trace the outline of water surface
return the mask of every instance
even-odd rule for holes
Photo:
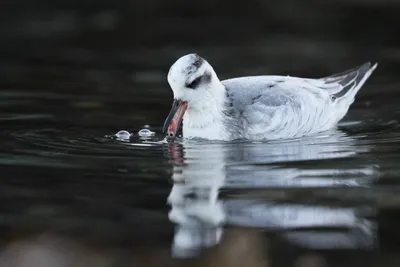
[[[393,238],[397,240],[397,234],[389,237],[397,220],[386,213],[400,206],[399,165],[400,133],[398,121],[400,110],[396,105],[354,107],[336,129],[318,135],[289,140],[262,142],[241,141],[217,142],[178,139],[168,143],[160,132],[163,119],[152,116],[157,99],[148,101],[145,106],[142,99],[128,101],[129,105],[120,99],[110,99],[95,96],[80,100],[70,96],[46,93],[33,95],[23,91],[1,92],[0,105],[5,108],[0,117],[2,128],[0,139],[0,165],[2,180],[1,188],[0,225],[5,229],[16,229],[10,232],[4,231],[4,236],[24,232],[54,231],[99,243],[116,246],[156,244],[167,249],[174,258],[198,257],[204,248],[214,247],[220,243],[226,231],[233,228],[257,229],[259,237],[281,241],[284,249],[290,247],[321,250],[380,251],[392,246]],[[156,132],[156,136],[141,138],[137,134],[146,118],[151,130]],[[128,142],[109,137],[123,128],[134,134]],[[140,103],[140,112],[134,105]]]

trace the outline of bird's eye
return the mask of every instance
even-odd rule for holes
[[[187,86],[186,87],[193,89],[195,89],[199,84],[201,82],[202,76],[199,76],[190,83],[185,85]]]

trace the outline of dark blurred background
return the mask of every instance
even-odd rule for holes
[[[393,0],[297,1],[290,0],[274,1],[251,0],[245,1],[204,0],[200,1],[171,0],[123,1],[62,0],[58,1],[40,0],[36,1],[14,0],[1,3],[0,81],[1,88],[7,88],[37,91],[49,90],[69,94],[81,94],[118,95],[124,98],[141,96],[148,97],[152,96],[161,99],[160,114],[153,114],[159,121],[167,110],[171,99],[171,93],[166,81],[166,73],[175,60],[186,53],[197,52],[208,60],[214,67],[221,79],[244,75],[277,74],[317,77],[344,70],[367,61],[377,61],[381,64],[369,83],[385,83],[379,94],[390,93],[397,86],[396,73],[400,58],[400,32],[399,21],[400,1]],[[376,91],[362,90],[360,96],[377,95]]]

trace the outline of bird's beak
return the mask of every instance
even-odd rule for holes
[[[175,137],[176,133],[178,130],[180,126],[182,119],[183,116],[187,108],[187,102],[178,99],[174,99],[170,112],[164,123],[163,129],[163,133],[167,132],[169,137]]]

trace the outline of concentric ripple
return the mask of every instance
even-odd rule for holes
[[[45,158],[52,160],[59,158],[66,160],[78,160],[82,158],[105,158],[112,159],[119,158],[144,160],[149,157],[165,156],[167,147],[165,137],[159,134],[141,137],[135,132],[129,140],[122,140],[116,137],[109,129],[95,128],[87,129],[78,127],[65,129],[46,128],[25,130],[5,131],[2,135],[2,164],[13,161],[18,162],[21,157],[40,157],[42,164]],[[353,151],[362,152],[365,145],[376,145],[379,141],[382,145],[400,142],[399,125],[396,121],[374,121],[366,122],[354,121],[340,124],[340,132],[332,137],[327,138],[331,133],[321,134],[315,137],[302,138],[307,146],[325,146],[326,153],[333,152],[346,153],[346,146],[351,146]],[[186,141],[187,149],[193,150],[197,147],[201,148],[205,145],[213,142],[198,140]],[[270,149],[282,149],[281,144],[288,144],[296,140],[280,140],[267,142]],[[224,146],[236,146],[238,143],[242,144],[253,145],[261,142],[236,141],[224,143]],[[340,146],[343,151],[331,151],[328,146]],[[335,158],[333,154],[324,157],[322,150],[319,156],[322,158]],[[271,161],[280,162],[279,157],[274,157]]]

